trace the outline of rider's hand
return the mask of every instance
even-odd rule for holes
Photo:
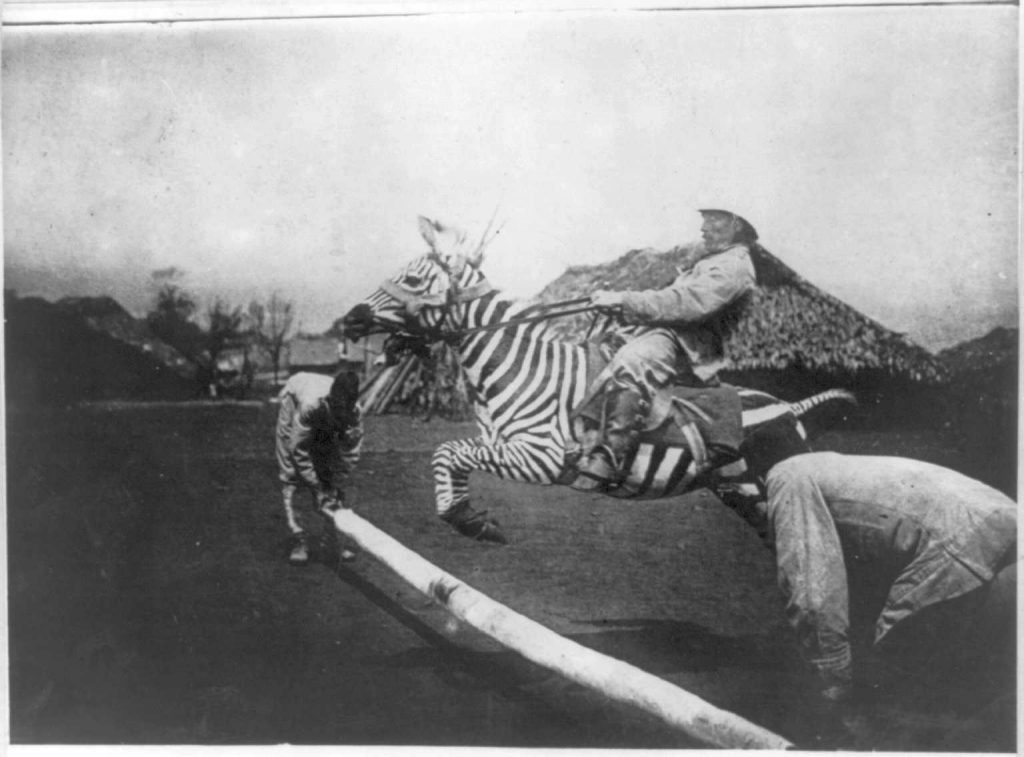
[[[590,295],[590,300],[591,304],[601,310],[612,311],[617,311],[621,310],[623,301],[623,293],[614,291],[604,290],[599,290]]]

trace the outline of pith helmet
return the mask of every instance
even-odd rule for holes
[[[699,208],[700,214],[715,213],[729,215],[733,217],[739,221],[743,229],[743,234],[748,241],[752,242],[758,240],[758,234],[754,226],[744,217],[733,211],[720,208]]]

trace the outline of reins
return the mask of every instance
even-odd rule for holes
[[[547,320],[598,311],[591,303],[590,296],[531,306],[535,314],[490,324],[441,333],[440,323],[434,328],[411,328],[407,325],[404,334],[408,337],[434,339],[451,343],[475,334],[517,327]],[[400,302],[410,316],[415,316],[421,309],[437,307],[448,309],[457,304],[464,304],[496,291],[486,279],[463,289],[455,285],[446,292],[427,295],[418,295],[408,291],[394,281],[385,281],[380,287],[387,295]],[[453,282],[462,269],[454,270],[438,257],[434,260],[441,266]],[[592,332],[598,320],[596,314],[588,332]],[[402,335],[403,331],[391,331],[395,335]]]
[[[535,306],[537,310],[554,311],[564,308],[570,308],[559,312],[547,312],[531,316],[523,317],[452,332],[452,336],[460,338],[478,333],[500,330],[506,328],[511,328],[532,323],[589,312],[597,310],[594,306],[588,304],[583,307],[570,307],[590,302],[589,296],[575,299]]]

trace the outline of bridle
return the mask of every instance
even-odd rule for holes
[[[457,332],[443,331],[443,326],[453,307],[479,299],[498,290],[485,278],[469,287],[460,287],[458,282],[467,266],[477,267],[460,255],[455,265],[451,265],[434,251],[426,256],[447,274],[450,284],[445,292],[421,294],[406,289],[399,283],[389,279],[380,284],[379,289],[402,305],[404,326],[397,326],[392,321],[377,320],[377,324],[392,335],[398,337],[408,337],[430,341],[452,341],[460,338]],[[426,308],[439,308],[444,309],[433,328],[425,326],[415,319],[419,312]]]
[[[590,303],[590,298],[586,297],[535,306],[534,310],[543,311],[533,315],[465,329],[442,329],[453,307],[471,302],[498,291],[486,278],[475,284],[464,288],[458,285],[458,280],[467,266],[478,268],[475,264],[460,256],[457,265],[450,265],[434,251],[427,256],[448,275],[451,285],[444,293],[418,294],[406,289],[393,280],[386,280],[378,288],[402,305],[405,312],[404,326],[396,326],[393,322],[381,320],[377,323],[395,338],[431,342],[443,341],[449,344],[456,344],[468,335],[511,328],[555,318],[596,311]],[[444,308],[434,327],[424,326],[414,317],[424,308]]]

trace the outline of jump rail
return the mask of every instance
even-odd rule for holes
[[[651,674],[573,642],[497,602],[445,572],[348,509],[339,509],[329,514],[337,528],[418,590],[442,604],[455,616],[531,661],[595,690],[614,700],[639,708],[709,745],[733,749],[785,749],[794,747],[791,742],[730,712],[715,707],[702,699]]]

